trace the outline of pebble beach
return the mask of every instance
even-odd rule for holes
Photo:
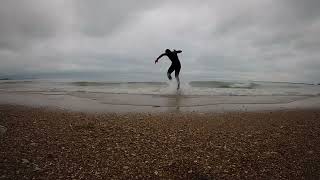
[[[217,113],[208,112],[148,113],[94,113],[74,112],[50,108],[42,108],[13,105],[0,105],[0,123],[1,127],[0,142],[0,179],[320,179],[320,109],[296,110],[287,110],[252,112],[239,112]]]

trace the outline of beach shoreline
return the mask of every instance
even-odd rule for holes
[[[102,113],[109,112],[123,113],[134,112],[147,112],[151,113],[168,112],[191,112],[195,111],[200,112],[232,112],[243,111],[247,112],[260,111],[288,110],[293,109],[301,109],[320,108],[320,96],[187,96],[176,94],[178,95],[156,95],[134,94],[121,94],[99,93],[93,93],[79,92],[75,93],[45,92],[18,92],[0,91],[0,104],[12,104],[36,107],[48,107],[74,111],[81,112],[98,112]]]
[[[316,179],[320,177],[320,150],[319,146],[320,126],[320,109],[288,110],[244,112],[164,112],[152,113],[148,112],[110,113],[77,112],[50,108],[15,105],[0,105],[0,125],[6,129],[1,133],[0,174],[2,179],[105,179],[214,179],[218,178],[233,179]]]

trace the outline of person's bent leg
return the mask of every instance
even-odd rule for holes
[[[171,80],[172,80],[171,74],[174,70],[174,67],[172,66],[170,66],[167,72],[168,79]]]
[[[172,80],[171,74],[170,74],[168,70],[167,75],[168,79],[171,80]]]
[[[177,89],[180,89],[180,81],[179,76],[174,77],[176,78],[178,86],[177,85]]]
[[[179,76],[180,68],[177,68],[175,71],[175,77],[177,81],[178,86],[177,87],[178,90],[180,87],[180,81]]]

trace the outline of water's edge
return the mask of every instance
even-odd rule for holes
[[[103,93],[103,96],[92,93],[74,94],[73,95],[67,94],[46,94],[18,92],[0,92],[0,104],[14,104],[30,106],[50,107],[74,111],[91,112],[174,112],[195,111],[204,112],[208,111],[213,112],[244,111],[278,110],[285,109],[295,109],[320,108],[320,96],[206,96],[192,97],[178,95],[174,96],[135,95],[131,94],[124,95],[122,94],[107,94]]]

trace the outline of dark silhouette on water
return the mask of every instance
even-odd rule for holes
[[[175,77],[177,81],[178,85],[177,89],[181,88],[180,87],[179,73],[181,68],[181,65],[177,54],[182,52],[181,50],[175,51],[177,50],[171,51],[168,48],[167,50],[166,48],[165,53],[161,54],[155,61],[156,64],[160,58],[164,56],[166,56],[170,59],[172,63],[167,72],[167,77],[168,75],[169,80],[172,80],[171,74],[174,70],[175,72]]]

